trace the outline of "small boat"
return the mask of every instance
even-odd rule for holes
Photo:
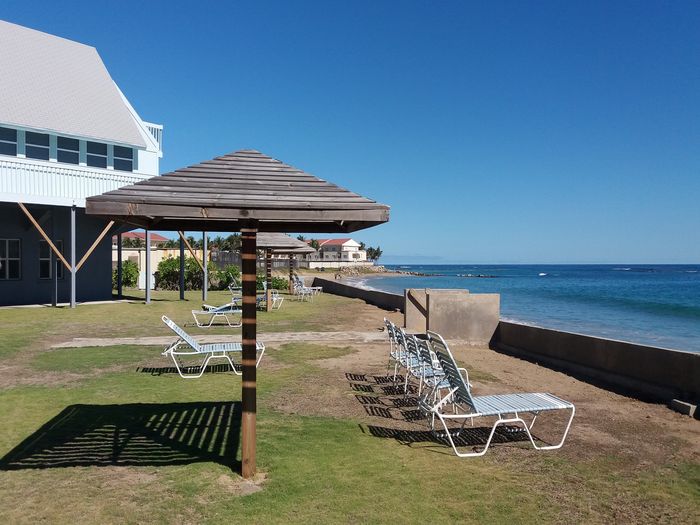
[[[538,275],[539,276],[547,276],[547,273],[540,272]]]

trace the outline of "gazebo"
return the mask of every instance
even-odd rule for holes
[[[100,195],[87,198],[85,213],[151,230],[241,231],[242,287],[242,428],[241,433],[242,477],[248,478],[254,475],[256,468],[256,258],[257,232],[341,233],[352,232],[389,221],[389,207],[328,182],[254,150],[241,150],[187,167]]]
[[[312,253],[316,250],[304,242],[282,233],[260,233],[257,237],[257,248],[265,251],[265,263],[267,288],[266,299],[266,310],[270,312],[272,308],[271,293],[272,254],[288,255],[289,271],[289,292],[293,293],[293,272],[294,268],[293,263],[295,255],[308,253]]]

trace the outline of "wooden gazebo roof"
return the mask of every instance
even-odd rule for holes
[[[273,252],[281,254],[295,254],[312,253],[316,250],[304,242],[283,233],[277,233],[268,232],[258,234],[257,239],[257,249],[271,249]]]
[[[86,198],[86,214],[104,216],[148,229],[171,230],[235,231],[254,223],[259,232],[304,232],[333,233],[350,232],[387,222],[389,218],[389,207],[369,199],[314,176],[254,150],[241,150],[99,195]]]

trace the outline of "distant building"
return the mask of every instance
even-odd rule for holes
[[[341,238],[337,239],[317,240],[319,246],[316,252],[299,257],[300,267],[317,268],[338,268],[346,266],[371,266],[374,264],[367,260],[367,254],[365,250],[360,249],[361,244],[350,238]],[[311,244],[311,240],[306,242]]]
[[[0,305],[50,303],[56,288],[60,302],[112,299],[109,231],[75,275],[63,264],[56,265],[57,258],[32,220],[36,222],[71,266],[71,251],[75,253],[75,266],[105,229],[106,221],[85,216],[85,197],[99,194],[158,175],[161,156],[162,126],[143,121],[113,81],[95,48],[0,20]],[[71,280],[75,282],[75,296],[71,291]]]

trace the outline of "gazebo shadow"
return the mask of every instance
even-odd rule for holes
[[[191,403],[101,405],[70,405],[18,445],[0,460],[0,470],[42,469],[81,466],[159,466],[180,465],[201,462],[215,462],[229,467],[235,471],[240,471],[240,461],[236,460],[239,446],[241,417],[241,402],[195,402]]]

